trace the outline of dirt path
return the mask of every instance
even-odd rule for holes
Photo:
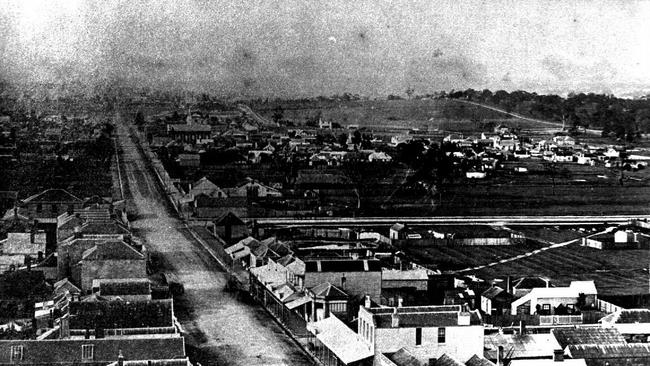
[[[187,335],[188,356],[204,365],[311,365],[312,361],[304,354],[260,306],[244,303],[235,294],[224,291],[228,277],[191,237],[180,220],[173,215],[155,179],[121,121],[118,115],[116,121],[119,145],[123,151],[121,157],[126,195],[131,200],[137,216],[132,223],[133,230],[140,235],[151,252],[156,254],[166,266],[177,273],[186,290],[184,295],[176,301],[177,315]]]

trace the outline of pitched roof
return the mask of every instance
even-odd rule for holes
[[[321,297],[325,299],[348,299],[349,297],[347,293],[341,289],[334,285],[328,282],[326,282],[313,287],[309,290],[317,297]]]
[[[435,364],[437,366],[466,366],[462,363],[451,356],[444,354],[443,355],[439,357]]]
[[[506,292],[505,291],[505,290],[497,286],[492,286],[486,290],[480,295],[488,299],[493,299],[497,297],[498,296],[503,296],[507,295],[511,297],[513,296]]]
[[[523,277],[514,281],[512,287],[520,289],[530,289],[534,288],[545,287],[548,285],[548,281],[544,278],[535,276],[536,277]]]
[[[381,272],[381,265],[380,261],[375,259],[359,260],[351,260],[345,259],[341,260],[335,259],[330,260],[305,260],[305,271],[308,272]]]
[[[558,342],[552,334],[501,334],[498,333],[485,335],[484,342],[485,351],[484,356],[489,359],[496,359],[499,346],[503,346],[505,355],[512,359],[519,358],[530,358],[551,357],[555,349],[560,349]]]
[[[577,327],[575,328],[560,328],[552,329],[551,332],[555,337],[562,349],[569,345],[588,344],[615,344],[626,343],[625,339],[616,328],[590,327]]]
[[[361,340],[360,335],[350,329],[340,320],[336,316],[332,316],[308,325],[308,328],[316,337],[323,344],[340,359],[343,363],[348,364],[372,357],[374,354],[368,347],[365,342]]]
[[[151,294],[151,285],[149,279],[145,278],[126,278],[122,279],[99,279],[99,291],[102,296],[138,295],[147,295]]]
[[[219,226],[224,225],[246,225],[238,216],[233,213],[229,211],[228,211],[215,220],[214,219],[214,224]]]
[[[73,195],[67,191],[63,189],[48,189],[42,192],[31,196],[22,200],[23,203],[44,202],[69,202],[73,201],[81,203],[83,202],[81,199]]]
[[[34,237],[34,241],[32,243],[32,233],[19,233],[11,232],[6,235],[8,235],[7,239],[0,241],[0,253],[9,255],[14,254],[35,255],[39,252],[45,252],[46,240],[46,232],[39,232],[33,233]]]
[[[622,309],[606,316],[601,319],[600,322],[613,324],[636,323],[650,323],[650,309]]]
[[[132,328],[155,327],[166,327],[173,326],[173,307],[171,298],[161,300],[135,301],[124,302],[120,300],[85,302],[72,302],[69,304],[70,308],[70,329],[95,329],[96,327],[107,328]]]
[[[422,366],[422,363],[414,356],[410,352],[404,348],[400,348],[398,351],[387,357],[392,361],[398,366]]]
[[[646,358],[646,362],[650,357],[650,344],[644,343],[621,343],[617,344],[589,344],[571,345],[567,346],[565,353],[572,358],[597,359],[602,359],[621,358],[625,359],[632,358]]]
[[[89,222],[81,226],[80,230],[83,234],[94,235],[129,235],[130,233],[128,228],[115,221],[107,222]]]
[[[211,132],[211,126],[209,125],[193,124],[169,124],[168,127],[170,131],[181,132]]]
[[[474,355],[467,361],[465,363],[466,366],[496,366],[496,364],[492,363],[492,362],[484,358],[477,355]]]
[[[162,338],[158,335],[138,336],[138,337],[87,339],[63,339],[41,340],[16,340],[0,342],[0,363],[8,363],[12,346],[23,346],[23,359],[21,364],[52,365],[78,365],[83,364],[81,358],[81,345],[94,345],[94,363],[89,363],[97,365],[117,361],[120,350],[126,360],[150,360],[169,359],[185,357],[184,339],[179,335],[170,335]]]
[[[94,246],[91,248],[83,252],[82,260],[86,261],[99,260],[140,260],[144,259],[144,255],[123,241],[108,241]]]
[[[58,295],[66,292],[66,291],[72,294],[79,294],[82,292],[81,291],[78,287],[68,280],[68,278],[65,278],[56,282],[54,285],[54,293]]]

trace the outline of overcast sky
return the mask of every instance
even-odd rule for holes
[[[618,95],[650,89],[650,1],[431,1],[314,1],[294,0],[272,1],[58,1],[0,0],[0,71],[6,78],[49,82],[77,80],[90,85],[108,80],[162,88],[175,87],[234,96],[296,96],[327,95],[349,92],[372,96],[401,93],[412,86],[418,94],[451,89],[482,88],[563,93],[571,91],[613,92]]]

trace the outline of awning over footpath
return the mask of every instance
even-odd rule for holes
[[[349,328],[334,315],[320,321],[308,324],[308,330],[315,335],[317,339],[340,359],[343,363],[348,364],[374,356],[374,354],[370,349],[369,345],[362,341],[359,335]]]

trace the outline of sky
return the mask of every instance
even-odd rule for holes
[[[0,75],[7,80],[92,86],[120,83],[157,89],[180,89],[228,96],[294,97],[353,93],[371,97],[405,93],[406,88],[414,88],[416,95],[454,89],[525,90],[538,93],[603,92],[624,96],[650,92],[650,1],[499,1],[414,0],[394,1],[307,1],[301,0],[263,1],[201,0],[189,1],[161,1],[0,0]]]

